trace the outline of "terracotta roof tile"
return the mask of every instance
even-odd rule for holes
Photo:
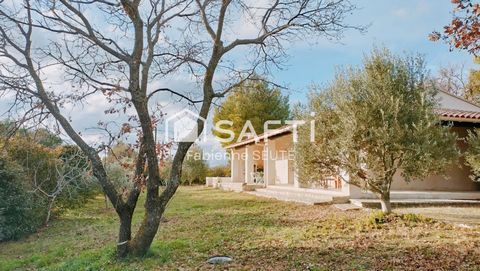
[[[480,112],[470,111],[461,110],[447,109],[435,109],[435,113],[439,114],[441,119],[449,120],[456,119],[463,120],[467,122],[470,121],[480,121]]]

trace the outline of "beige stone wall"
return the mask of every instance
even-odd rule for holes
[[[399,173],[394,177],[394,181],[392,185],[392,190],[408,191],[408,190],[431,191],[480,191],[480,184],[471,181],[469,177],[470,173],[469,167],[465,165],[463,157],[460,160],[448,167],[444,174],[449,177],[447,178],[440,175],[434,175],[429,177],[422,181],[413,181],[409,183],[405,182]],[[460,127],[456,126],[451,129],[459,135],[458,147],[463,151],[467,148],[466,143],[462,139],[467,135],[467,131],[472,128]]]

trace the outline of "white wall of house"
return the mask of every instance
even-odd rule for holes
[[[288,159],[283,159],[279,160],[275,160],[275,170],[276,174],[275,183],[277,184],[286,185],[290,183],[289,180],[290,173],[289,172],[289,163]]]
[[[267,185],[271,185],[275,184],[276,174],[276,169],[275,162],[273,159],[273,155],[276,151],[276,142],[273,140],[268,140],[265,142],[264,149],[265,158],[264,167],[264,176],[265,184]]]
[[[245,148],[245,168],[245,182],[247,183],[251,183],[253,182],[253,178],[252,174],[254,171],[254,156],[253,158],[254,152],[253,154],[254,149],[252,145],[246,145]]]
[[[293,164],[294,162],[290,157],[288,152],[292,150],[293,144],[293,134],[290,133],[268,140],[268,144],[272,144],[275,145],[275,150],[271,152],[273,157],[270,157],[273,161],[275,169],[275,177],[274,184],[285,185],[294,185],[294,168]]]
[[[243,147],[244,148],[233,149],[229,150],[231,151],[231,174],[232,182],[242,182],[242,184],[245,180],[245,165],[244,156],[245,148]]]

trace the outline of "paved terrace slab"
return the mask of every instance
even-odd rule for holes
[[[480,200],[468,200],[446,199],[397,199],[395,200],[391,200],[391,206],[397,208],[401,207],[414,206],[449,206],[470,205],[476,205],[480,206]],[[350,199],[351,203],[360,207],[367,208],[380,208],[381,206],[380,201],[375,199]]]

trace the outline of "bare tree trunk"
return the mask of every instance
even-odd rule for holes
[[[145,203],[145,215],[139,229],[130,243],[129,250],[130,248],[129,254],[137,256],[142,256],[148,251],[159,228],[161,219],[165,210],[167,204],[175,192],[178,187],[178,183],[177,185],[168,185],[160,198],[155,198],[152,196],[147,195],[147,199]],[[151,201],[156,201],[158,204],[152,204]]]
[[[129,249],[128,253],[135,256],[143,256],[148,251],[159,228],[160,222],[164,212],[167,204],[177,189],[178,185],[174,186],[167,186],[166,190],[162,193],[162,197],[156,200],[158,204],[153,204],[149,203],[154,200],[147,195],[147,199],[145,205],[145,209],[146,209],[144,217],[139,229],[135,235],[133,239],[129,244]],[[119,257],[124,256],[119,253]]]
[[[192,143],[183,142],[185,143],[180,143],[173,161],[170,179],[165,189],[159,197],[155,194],[147,192],[147,198],[145,204],[146,213],[138,231],[130,243],[130,254],[137,256],[142,256],[147,252],[158,230],[161,219],[168,203],[175,193],[179,185],[182,172],[182,163],[187,152]],[[151,203],[155,201],[155,205]]]
[[[118,239],[117,248],[117,255],[119,258],[123,258],[127,256],[129,253],[129,242],[131,239],[131,228],[133,212],[131,212],[127,210],[124,211],[120,213],[119,212],[120,223]]]
[[[51,198],[53,199],[50,199],[50,201],[48,205],[48,209],[47,214],[45,221],[45,226],[48,226],[48,222],[50,221],[51,214],[55,200],[55,198]]]
[[[142,222],[138,231],[135,236],[130,245],[130,254],[136,256],[143,256],[148,250],[158,230],[160,222],[163,212],[158,212],[156,206],[146,206],[146,212]]]
[[[390,195],[390,191],[386,191],[388,192],[383,192],[380,196],[380,200],[382,212],[386,214],[392,213],[391,212],[391,208]]]

